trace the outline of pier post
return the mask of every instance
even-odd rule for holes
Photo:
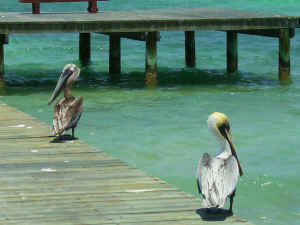
[[[185,54],[186,66],[189,67],[194,67],[196,66],[196,62],[195,45],[195,32],[193,31],[185,31]]]
[[[4,45],[7,44],[8,44],[8,35],[4,34],[0,34],[0,79],[3,78],[4,72]]]
[[[3,40],[3,36],[1,34],[0,39],[1,37],[0,46],[0,78],[3,77],[4,73],[4,44],[2,38]]]
[[[227,31],[227,73],[236,73],[238,70],[238,42],[237,33],[233,31]]]
[[[146,72],[145,77],[147,87],[148,86],[156,86],[157,84],[157,32],[148,32],[146,35],[146,57],[145,62]]]
[[[116,34],[110,34],[109,39],[109,73],[114,76],[119,75],[120,75],[121,71],[121,39],[120,35]]]
[[[289,29],[280,29],[279,44],[279,80],[286,80],[290,79],[290,33]]]
[[[80,33],[79,36],[79,59],[82,65],[85,66],[89,64],[90,63],[91,55],[91,34],[89,33]]]
[[[40,3],[32,3],[32,13],[35,14],[40,14]]]

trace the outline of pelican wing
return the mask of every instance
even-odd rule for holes
[[[223,197],[225,198],[231,195],[235,190],[238,183],[239,176],[239,170],[237,161],[235,157],[234,156],[230,156],[227,160],[224,161],[224,165],[223,174],[220,170],[220,176],[224,176],[223,177],[222,183],[220,187],[223,187]]]
[[[197,175],[197,181],[198,191],[200,195],[201,193],[203,197],[206,198],[208,190],[209,189],[208,184],[210,183],[209,180],[211,180],[212,176],[211,157],[208,153],[204,153],[202,158],[199,162],[198,164]]]
[[[81,116],[82,112],[83,99],[80,97],[76,99],[74,97],[69,99],[64,98],[59,101],[56,105],[54,109],[53,128],[53,132],[56,136],[56,134],[61,134],[66,130],[76,127],[77,124]]]
[[[67,130],[67,129],[76,127],[78,122],[79,121],[83,110],[82,109],[83,101],[82,97],[80,97],[76,99],[70,104],[66,113],[66,123],[64,129]]]
[[[202,158],[199,162],[197,178],[198,188],[204,199],[204,205],[207,207],[223,207],[225,203],[227,197],[232,194],[236,187],[238,180],[239,174],[238,167],[235,157],[231,156],[226,159],[218,158],[210,158],[209,154],[205,153]]]

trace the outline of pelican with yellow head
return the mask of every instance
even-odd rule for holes
[[[223,208],[228,197],[230,200],[230,206],[229,211],[232,213],[233,202],[239,177],[243,175],[243,171],[240,164],[232,138],[229,120],[225,114],[217,112],[213,112],[208,118],[207,122],[210,129],[215,135],[221,146],[221,153],[213,158],[208,153],[204,153],[198,164],[197,175],[197,184],[199,193],[203,196],[203,202],[205,207],[210,208]]]
[[[74,131],[77,126],[78,122],[80,119],[83,109],[83,98],[81,97],[76,98],[71,94],[70,87],[72,83],[76,80],[80,73],[80,68],[73,64],[67,64],[64,68],[58,80],[57,84],[48,104],[49,105],[57,98],[62,91],[64,91],[64,97],[60,99],[54,107],[53,122],[53,135],[57,136],[61,136],[66,131],[69,129],[72,129],[72,137],[74,140]]]

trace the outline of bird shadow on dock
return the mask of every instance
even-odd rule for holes
[[[72,135],[66,134],[64,135],[55,137],[54,139],[49,142],[52,143],[62,143],[70,141],[78,140],[78,138],[74,137],[73,139]]]
[[[65,142],[78,140],[78,138],[74,137],[73,139],[71,135],[62,135],[61,137],[51,136],[20,136],[12,137],[0,138],[0,140],[15,139],[15,140],[22,139],[38,139],[49,138],[53,137],[55,138],[51,140],[50,143],[63,143]]]
[[[4,140],[9,139],[7,140],[12,139],[10,140],[15,139],[17,139],[15,140],[20,139],[37,139],[50,138],[55,136],[27,136],[21,135],[19,136],[11,137],[7,137],[2,139],[1,137],[0,140]]]
[[[226,218],[231,216],[234,214],[228,210],[217,208],[209,208],[211,209],[205,208],[200,208],[202,209],[197,209],[196,212],[202,219],[202,220],[207,221],[222,221],[226,220]]]

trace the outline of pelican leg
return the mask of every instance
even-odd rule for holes
[[[76,138],[74,137],[75,135],[75,128],[73,126],[72,131],[72,139]]]
[[[230,208],[229,209],[230,213],[234,214],[233,213],[232,209],[233,203],[233,202],[235,195],[236,190],[234,190],[232,194],[230,196]]]

